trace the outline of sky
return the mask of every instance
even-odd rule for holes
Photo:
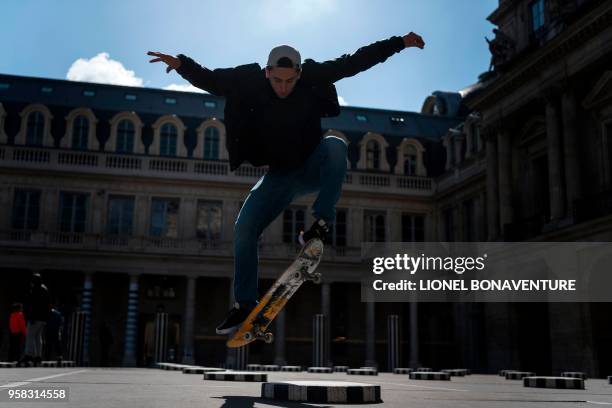
[[[0,29],[3,46],[0,55],[0,73],[18,75],[178,90],[198,91],[174,71],[166,75],[164,63],[149,63],[148,50],[175,55],[182,53],[211,69],[228,67],[255,62],[264,65],[271,48],[283,44],[291,45],[300,51],[303,60],[309,58],[319,61],[333,59],[379,40],[413,31],[422,36],[426,44],[425,49],[406,49],[378,65],[353,77],[340,80],[336,86],[343,105],[419,112],[425,98],[435,91],[458,91],[476,82],[478,75],[488,69],[490,57],[485,37],[492,38],[492,25],[485,19],[497,6],[499,0],[218,0],[2,0],[2,22]]]

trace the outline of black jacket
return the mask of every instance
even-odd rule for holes
[[[343,78],[352,76],[386,60],[390,56],[404,48],[403,38],[395,36],[360,48],[352,55],[345,54],[339,58],[321,63],[308,59],[303,62],[301,77],[291,94],[285,99],[278,98],[266,78],[264,70],[256,63],[231,68],[211,70],[201,66],[183,54],[178,54],[181,64],[177,72],[191,84],[212,94],[226,97],[224,116],[226,130],[226,146],[228,151],[231,171],[235,170],[245,159],[255,166],[268,165],[272,168],[282,168],[289,169],[301,166],[316,147],[323,136],[319,118],[339,115],[340,110],[334,83]]]

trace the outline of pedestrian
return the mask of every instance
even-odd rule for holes
[[[347,147],[343,139],[333,136],[322,137],[321,117],[338,116],[340,111],[334,82],[366,70],[406,48],[413,47],[424,48],[424,42],[420,36],[412,32],[401,37],[395,36],[361,48],[352,55],[346,54],[337,59],[320,63],[307,58],[302,65],[301,54],[291,46],[283,45],[273,48],[269,54],[267,64],[263,69],[256,63],[231,68],[211,70],[201,66],[192,59],[182,54],[175,56],[149,50],[148,55],[156,57],[149,62],[165,62],[167,74],[173,69],[193,85],[212,94],[225,97],[226,146],[232,172],[245,160],[255,166],[268,165],[270,169],[252,188],[237,217],[234,230],[234,296],[236,303],[216,330],[218,334],[230,334],[245,320],[257,303],[258,255],[257,240],[264,230],[295,198],[318,191],[313,207],[314,222],[308,231],[300,233],[298,239],[302,245],[310,239],[318,238],[324,241],[335,218],[335,205],[339,198],[346,171]]]
[[[43,283],[40,273],[34,273],[31,278],[30,290],[28,298],[26,314],[25,315],[27,323],[27,331],[24,355],[19,363],[27,366],[31,361],[34,366],[39,366],[42,360],[43,335],[47,320],[50,308],[50,301],[49,292],[47,288]]]
[[[57,360],[59,364],[63,360],[62,339],[62,335],[64,324],[64,318],[61,312],[53,305],[51,305],[45,329],[45,360]]]
[[[11,313],[9,319],[9,349],[8,362],[17,362],[21,359],[24,348],[26,333],[27,332],[25,318],[23,312],[23,305],[20,303],[13,303],[11,307]]]

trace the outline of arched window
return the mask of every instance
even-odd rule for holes
[[[43,146],[44,128],[45,122],[44,115],[38,111],[34,111],[36,112],[31,112],[28,116],[27,124],[26,143],[27,146]]]
[[[219,158],[219,142],[220,138],[218,129],[214,126],[210,126],[205,130],[204,137],[204,159],[208,159],[215,160]]]
[[[367,141],[366,150],[366,164],[368,169],[374,169],[378,170],[380,167],[380,148],[378,143],[373,140]]]
[[[415,147],[411,145],[407,145],[404,150],[404,166],[403,171],[404,175],[416,175],[417,171],[417,152]]]
[[[177,148],[177,129],[173,124],[167,123],[161,127],[160,136],[160,156],[176,156]]]
[[[134,135],[135,131],[133,122],[129,120],[125,119],[119,122],[117,127],[117,131],[116,152],[121,153],[134,153]]]
[[[88,148],[89,121],[84,115],[80,115],[75,118],[73,123],[72,144],[72,148],[76,150],[87,150]]]

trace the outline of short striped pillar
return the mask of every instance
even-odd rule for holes
[[[235,349],[235,360],[236,370],[244,370],[247,368],[249,351],[249,344],[246,344],[246,345],[239,347]]]
[[[328,359],[327,357],[328,351],[326,340],[326,316],[322,314],[316,314],[313,318],[313,352],[312,365],[318,367],[326,367]]]
[[[127,311],[126,328],[124,342],[124,347],[123,366],[133,367],[136,366],[136,338],[137,328],[138,306],[138,299],[139,279],[139,275],[130,275],[130,278],[128,294],[128,304]]]
[[[82,296],[81,307],[82,312],[85,314],[83,335],[82,340],[82,353],[80,362],[82,366],[89,366],[89,343],[91,328],[92,293],[93,291],[93,281],[91,273],[86,273],[84,279]]]
[[[400,366],[400,332],[399,315],[389,315],[387,321],[387,364],[388,370],[392,372],[395,368]]]
[[[155,321],[154,348],[154,359],[155,363],[167,362],[167,347],[168,325],[168,313],[162,312],[157,312]]]
[[[83,345],[84,341],[83,341],[85,329],[86,314],[80,310],[72,314],[70,322],[68,349],[68,359],[77,362],[80,366],[82,362]]]

